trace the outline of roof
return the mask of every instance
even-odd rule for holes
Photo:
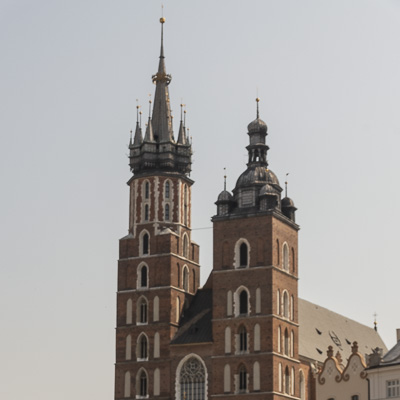
[[[382,365],[391,365],[400,364],[400,341],[398,341],[396,345],[386,353],[382,360]]]
[[[366,326],[339,314],[305,300],[299,298],[299,353],[301,358],[305,358],[322,362],[326,359],[326,351],[330,345],[333,347],[335,354],[338,350],[344,360],[350,357],[351,353],[351,344],[357,340],[359,351],[363,355],[368,354],[377,347],[384,349],[386,352],[386,347],[379,335],[373,328]]]
[[[211,321],[212,317],[212,289],[199,289],[192,301],[188,309],[184,311],[180,321],[180,327],[171,342],[171,344],[180,344],[213,342],[212,333],[212,325]]]

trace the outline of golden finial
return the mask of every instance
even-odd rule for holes
[[[258,97],[256,98],[257,108],[257,120],[259,117],[259,104],[260,98]]]
[[[163,24],[165,23],[166,19],[163,17],[160,18],[160,23]]]

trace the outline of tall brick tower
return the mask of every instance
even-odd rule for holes
[[[295,382],[299,382],[298,327],[298,267],[297,263],[299,226],[295,223],[295,207],[292,200],[286,197],[281,200],[282,189],[276,176],[268,167],[266,138],[267,126],[259,117],[258,102],[257,98],[257,118],[248,125],[249,145],[247,170],[238,178],[233,195],[224,189],[217,199],[217,215],[213,217],[214,242],[213,291],[213,320],[212,325],[214,342],[213,357],[213,392],[220,399],[228,399],[235,395],[241,399],[278,399],[299,398],[299,391]]]
[[[151,398],[155,396],[169,397],[172,392],[170,372],[170,342],[177,330],[181,311],[195,293],[199,285],[199,247],[191,241],[191,187],[193,182],[190,178],[192,149],[181,117],[178,138],[174,138],[168,86],[172,77],[166,73],[163,43],[163,26],[165,19],[161,17],[161,47],[158,71],[151,79],[156,86],[152,113],[148,120],[144,138],[138,117],[134,139],[130,143],[130,165],[133,175],[128,184],[130,188],[129,219],[129,234],[120,240],[120,251],[118,270],[115,388],[115,399]]]

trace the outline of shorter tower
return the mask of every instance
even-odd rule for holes
[[[295,207],[293,201],[286,197],[281,200],[282,189],[276,176],[268,167],[267,154],[269,148],[266,143],[267,125],[259,117],[259,99],[257,99],[257,117],[248,126],[249,143],[247,168],[238,179],[232,195],[226,189],[217,197],[217,215],[213,217],[214,241],[214,265],[212,274],[213,290],[213,336],[215,340],[213,353],[214,393],[224,400],[238,394],[238,398],[275,399],[299,398],[299,393],[295,384],[299,379],[297,291],[298,269],[297,263],[298,245],[297,235],[299,228],[295,221]]]

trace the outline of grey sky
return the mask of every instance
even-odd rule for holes
[[[297,221],[300,225],[300,296],[372,327],[374,311],[378,313],[379,331],[388,348],[395,343],[395,329],[399,327],[399,199],[400,9],[400,0],[268,1],[204,0],[200,2],[164,1],[166,66],[173,79],[169,88],[177,133],[181,100],[187,105],[187,121],[194,143],[193,229],[210,227],[217,196],[223,187],[223,168],[227,167],[228,189],[232,189],[246,162],[247,124],[255,118],[255,99],[258,90],[261,117],[268,125],[269,162],[283,185],[289,171],[289,193],[298,208]],[[1,219],[0,308],[2,327],[0,346],[0,399],[17,400],[111,399],[113,395],[114,338],[118,240],[126,234],[128,223],[128,191],[126,183],[130,176],[127,157],[129,130],[134,128],[136,99],[140,100],[146,120],[148,95],[155,92],[150,76],[157,71],[160,39],[160,2],[129,0],[108,1],[0,0],[0,129]],[[193,237],[200,245],[203,283],[212,267],[212,229],[194,230]]]

